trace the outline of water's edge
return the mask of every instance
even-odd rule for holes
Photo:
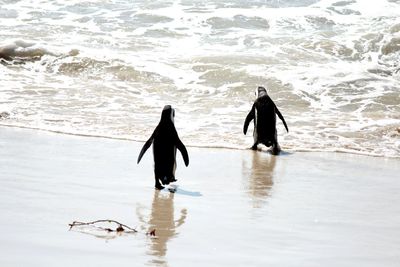
[[[77,133],[71,133],[54,130],[48,129],[44,129],[26,126],[19,126],[1,123],[0,122],[0,127],[30,130],[41,132],[63,135],[79,137],[88,138],[94,138],[114,140],[125,141],[130,141],[138,143],[142,143],[148,140],[145,139],[136,139],[132,138],[118,137],[102,135],[97,135]],[[364,156],[381,158],[396,159],[400,159],[400,156],[385,156],[368,153],[358,152],[349,150],[329,149],[324,150],[320,149],[306,149],[302,148],[298,149],[285,147],[283,144],[282,148],[282,152],[288,154],[301,152],[302,153],[319,153],[317,152],[326,153],[337,153],[350,154]],[[250,149],[246,147],[217,146],[211,146],[192,144],[189,143],[185,146],[189,147],[207,149],[213,149],[236,150],[241,151],[246,150]],[[266,148],[262,148],[262,151],[266,151],[270,152]]]

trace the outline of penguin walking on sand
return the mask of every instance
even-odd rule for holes
[[[155,188],[161,190],[164,188],[161,184],[166,185],[177,180],[175,179],[176,159],[176,151],[178,148],[183,157],[186,167],[189,163],[189,157],[185,146],[180,140],[174,125],[175,110],[170,105],[166,105],[163,109],[160,122],[149,139],[145,143],[138,157],[137,163],[139,163],[146,150],[153,144],[154,169],[155,177]]]
[[[279,154],[281,150],[277,140],[276,119],[276,113],[282,121],[288,133],[289,130],[286,123],[284,118],[275,104],[272,100],[268,95],[264,87],[258,87],[258,96],[253,105],[251,110],[247,116],[244,123],[243,132],[246,135],[249,124],[254,119],[254,130],[253,134],[254,138],[254,144],[250,149],[257,150],[257,144],[263,144],[268,147],[272,147],[272,154],[277,155]]]

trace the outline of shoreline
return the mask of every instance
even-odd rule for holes
[[[165,190],[159,191],[154,189],[152,154],[147,152],[138,166],[136,160],[142,144],[130,141],[81,137],[10,128],[0,128],[0,217],[3,222],[0,237],[3,254],[0,264],[8,266],[107,266],[114,265],[123,266],[142,265],[157,266],[264,266],[269,265],[286,267],[353,266],[397,266],[399,260],[398,247],[400,240],[400,201],[398,194],[400,183],[397,178],[400,160],[337,153],[297,152],[275,156],[262,152],[188,147],[190,165],[186,168],[179,152],[177,156],[177,190],[174,194]],[[69,224],[75,221],[87,222],[101,219],[112,219],[135,228],[139,233],[131,235],[99,232],[88,229],[81,231],[69,231]],[[144,234],[156,229],[154,238]]]
[[[80,133],[70,133],[61,131],[46,129],[31,127],[21,126],[9,124],[5,124],[0,122],[0,127],[28,130],[41,132],[45,133],[60,134],[60,135],[73,136],[87,138],[98,138],[110,140],[129,141],[139,143],[143,143],[147,141],[147,139],[140,140],[126,137],[120,137],[101,135],[96,135]],[[307,149],[305,148],[295,149],[282,146],[282,152],[285,153],[337,153],[350,154],[377,158],[400,159],[400,155],[398,156],[388,156],[375,154],[364,152],[358,152],[354,150],[350,150],[342,149],[344,150],[314,149]],[[217,149],[236,150],[241,151],[246,150],[250,150],[249,147],[244,147],[222,146],[193,145],[189,144],[185,147],[197,148],[212,149]],[[262,148],[257,151],[265,152],[270,150],[263,145]]]

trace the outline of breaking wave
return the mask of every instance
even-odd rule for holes
[[[337,151],[400,158],[400,10],[398,2],[385,0],[372,3],[364,0],[340,1],[244,1],[238,0],[221,3],[217,1],[187,1],[177,3],[120,1],[116,3],[99,3],[91,1],[62,1],[58,4],[48,2],[36,10],[19,2],[3,4],[0,8],[1,24],[0,65],[3,85],[0,91],[0,124],[74,134],[118,138],[141,141],[147,139],[158,122],[162,106],[172,104],[177,109],[176,126],[185,143],[198,146],[245,148],[251,146],[252,136],[242,136],[241,130],[244,119],[254,100],[254,88],[263,84],[285,117],[290,129],[288,135],[278,121],[279,140],[284,149],[299,151]]]

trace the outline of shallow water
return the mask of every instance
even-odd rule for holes
[[[0,116],[0,124],[27,127],[69,133],[146,140],[158,122],[162,108],[166,103],[176,107],[176,126],[184,143],[188,145],[245,148],[252,144],[251,133],[244,137],[241,131],[244,119],[251,107],[256,87],[263,84],[285,117],[291,132],[285,133],[282,123],[278,122],[279,138],[283,149],[295,151],[307,150],[348,152],[391,157],[400,156],[400,73],[399,68],[400,44],[400,2],[391,0],[373,1],[363,0],[341,1],[318,0],[277,1],[181,1],[58,1],[0,1],[0,69],[2,84],[0,91],[0,112],[7,112],[9,117]]]

